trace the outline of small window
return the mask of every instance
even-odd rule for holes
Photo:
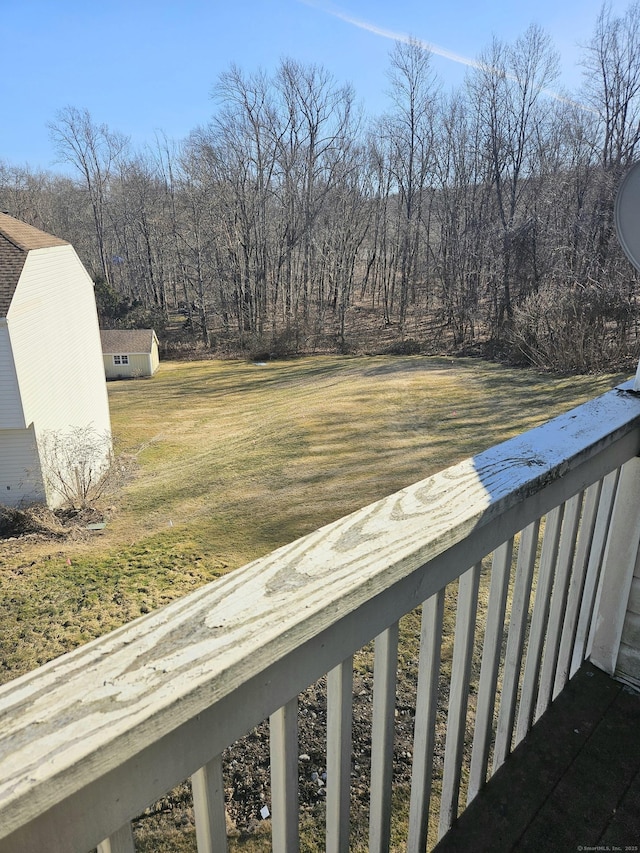
[[[113,355],[113,361],[114,365],[127,365],[129,362],[128,355]]]

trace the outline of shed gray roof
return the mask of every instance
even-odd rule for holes
[[[152,350],[152,345],[156,332],[152,329],[136,329],[130,330],[119,329],[117,330],[102,330],[100,331],[103,354],[149,354]]]
[[[38,249],[69,245],[68,241],[63,240],[31,226],[4,213],[0,213],[0,317],[6,316],[29,251]]]

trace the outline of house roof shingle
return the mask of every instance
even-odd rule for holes
[[[153,329],[120,329],[116,330],[100,330],[103,354],[107,355],[116,354],[146,354],[151,353],[153,340],[155,333]]]
[[[63,240],[31,226],[4,213],[0,213],[0,317],[6,316],[29,251],[38,249],[69,245],[68,241]]]

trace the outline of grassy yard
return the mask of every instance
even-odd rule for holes
[[[543,421],[613,386],[622,376],[554,378],[477,361],[414,357],[318,357],[260,365],[243,362],[166,362],[152,380],[115,382],[108,385],[113,427],[120,451],[135,455],[138,471],[121,496],[114,499],[107,530],[82,541],[0,542],[0,681],[5,681],[332,520]]]
[[[0,541],[0,681],[6,681],[297,537],[423,477],[546,420],[614,386],[623,376],[556,378],[472,360],[413,357],[318,357],[276,363],[216,362],[165,362],[153,379],[110,383],[109,392],[113,427],[120,451],[136,457],[136,474],[120,496],[112,498],[106,530],[73,540]]]

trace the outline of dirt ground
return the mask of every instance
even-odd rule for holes
[[[228,834],[239,839],[258,835],[263,827],[264,815],[271,811],[268,722],[264,722],[245,737],[226,750],[223,757],[223,765]],[[326,791],[328,783],[326,761],[326,682],[323,678],[300,697],[298,722],[299,730],[299,800],[302,817],[321,827],[324,823]],[[358,835],[366,837],[370,790],[371,732],[373,689],[373,674],[367,672],[354,674],[352,735],[351,812]],[[399,681],[397,690],[394,751],[394,787],[409,787],[411,776],[416,681],[409,675]],[[147,810],[135,823],[136,837],[144,838],[147,834],[161,831],[168,821],[178,830],[192,833],[193,823],[189,786],[185,784]]]

